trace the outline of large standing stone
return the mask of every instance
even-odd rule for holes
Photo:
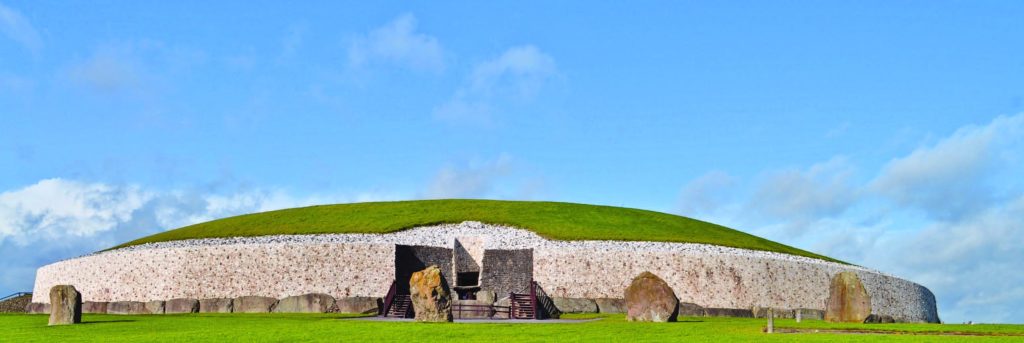
[[[199,301],[199,313],[231,313],[233,308],[233,299],[229,298],[212,298],[210,299],[203,299]]]
[[[265,313],[270,312],[278,301],[276,298],[257,296],[243,296],[234,299],[234,312],[239,313]]]
[[[863,323],[866,318],[871,314],[871,300],[868,293],[859,279],[856,273],[847,271],[839,273],[833,277],[830,284],[829,295],[826,303],[825,320],[832,322],[844,322]]]
[[[199,301],[195,299],[185,298],[179,298],[166,301],[165,306],[165,314],[190,313],[197,313],[199,310]]]
[[[441,271],[436,265],[432,265],[423,270],[413,273],[409,281],[410,289],[410,296],[415,314],[415,320],[423,322],[451,322],[453,319],[451,309],[451,297],[450,290],[441,273]]]
[[[599,310],[598,305],[593,299],[579,298],[572,298],[552,297],[551,300],[555,307],[562,313],[597,313]]]
[[[372,297],[348,297],[346,298],[340,298],[336,300],[337,312],[342,313],[357,313],[366,314],[377,313],[378,309],[378,298]]]
[[[644,321],[663,322],[676,321],[677,311],[679,301],[670,286],[659,277],[649,272],[643,272],[635,278],[625,292],[625,305],[627,309],[627,321]]]
[[[81,323],[82,299],[81,295],[72,285],[58,285],[52,287],[50,291],[50,298],[51,310],[48,325],[63,325]]]
[[[335,299],[330,295],[319,293],[312,293],[303,295],[287,297],[280,300],[274,308],[272,312],[285,313],[324,313],[333,312],[337,310]]]

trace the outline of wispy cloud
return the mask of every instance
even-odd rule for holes
[[[101,93],[143,93],[168,86],[170,79],[181,77],[193,68],[206,62],[207,56],[203,51],[177,46],[171,46],[159,41],[147,40],[110,43],[97,46],[87,58],[77,60],[69,64],[64,70],[64,76],[74,84]]]
[[[986,178],[997,166],[1002,148],[1013,141],[1021,142],[1024,131],[1024,114],[1010,117],[999,117],[985,126],[968,126],[960,129],[950,136],[933,145],[922,147],[903,157],[894,159],[887,164],[870,186],[874,190],[894,199],[902,204],[920,208],[930,215],[940,218],[957,218],[980,210],[993,201],[993,191],[985,182]]]
[[[0,31],[10,39],[22,45],[34,53],[38,53],[42,48],[43,44],[39,34],[31,24],[21,13],[14,9],[0,3]]]
[[[527,102],[533,99],[545,85],[559,74],[554,58],[532,45],[511,47],[495,58],[479,63],[474,67],[465,84],[457,90],[449,101],[434,109],[435,118],[449,121],[486,123],[490,121],[494,102],[512,101],[517,102]]]
[[[350,45],[348,53],[349,65],[355,67],[362,67],[377,64],[389,64],[408,68],[418,71],[442,72],[445,68],[444,49],[435,37],[422,33],[417,32],[417,21],[414,15],[407,13],[401,15],[383,26],[372,30],[364,36],[357,37]]]

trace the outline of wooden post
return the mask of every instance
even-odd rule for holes
[[[796,309],[795,317],[795,321],[798,323],[800,323],[802,319],[802,309]]]
[[[767,316],[767,325],[766,332],[770,334],[774,332],[774,322],[773,318],[774,314],[772,308],[768,308],[766,318]]]

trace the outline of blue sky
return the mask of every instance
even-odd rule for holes
[[[1015,1],[795,2],[732,3],[632,2],[627,4],[519,2],[488,4],[473,2],[367,4],[254,2],[210,4],[204,2],[4,1],[0,3],[0,271],[0,294],[30,289],[36,267],[166,229],[234,214],[320,203],[447,197],[552,200],[636,207],[696,217],[911,279],[934,290],[944,321],[1024,322],[1024,275],[1017,264],[1024,256],[1024,84],[1024,3]]]

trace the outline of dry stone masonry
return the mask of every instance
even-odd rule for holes
[[[199,311],[198,299],[235,298],[249,296],[279,299],[316,292],[340,299],[356,297],[383,298],[399,273],[412,273],[401,262],[400,255],[420,260],[425,265],[438,264],[449,284],[455,284],[454,268],[469,274],[479,269],[479,287],[494,293],[497,300],[508,296],[507,292],[523,292],[532,277],[550,298],[587,299],[600,311],[595,299],[620,299],[634,277],[647,270],[664,279],[681,301],[721,314],[720,309],[744,309],[752,315],[752,308],[825,310],[831,278],[842,271],[855,274],[869,294],[872,313],[910,322],[938,322],[934,296],[928,289],[912,282],[866,268],[793,255],[689,243],[601,241],[558,241],[545,239],[530,231],[507,226],[467,222],[415,228],[388,234],[289,235],[187,240],[146,244],[92,254],[47,265],[38,270],[33,298],[37,308],[49,303],[48,288],[58,284],[74,284],[87,302],[166,301],[167,314],[180,310],[168,299],[194,299],[195,308],[186,306],[186,313]]]

